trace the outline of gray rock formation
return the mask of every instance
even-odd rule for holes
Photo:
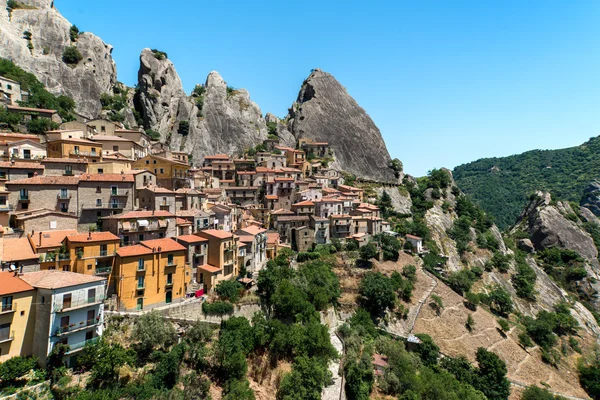
[[[589,184],[584,190],[583,196],[580,204],[587,208],[597,216],[600,216],[600,181],[594,181]]]
[[[410,196],[407,192],[406,194],[402,193],[395,187],[376,187],[375,191],[380,198],[385,190],[390,195],[391,201],[394,211],[406,215],[410,215],[411,213],[412,201]]]
[[[330,74],[316,68],[304,82],[300,90],[297,101],[289,110],[288,121],[289,130],[293,133],[296,139],[305,137],[329,142],[334,152],[335,162],[332,167],[351,173],[359,177],[378,181],[389,182],[397,181],[392,170],[388,166],[390,156],[379,130],[368,115],[347,92],[345,88]]]
[[[75,99],[77,112],[88,118],[96,117],[101,109],[99,98],[102,93],[109,92],[116,83],[116,67],[111,55],[112,47],[93,34],[87,32],[80,34],[76,42],[70,42],[69,31],[72,24],[68,21],[55,9],[51,0],[20,0],[21,3],[30,7],[12,10],[10,21],[6,0],[0,0],[0,57],[9,59],[25,70],[32,73],[54,94],[65,94]],[[69,66],[62,61],[63,50],[70,45],[76,46],[84,58],[74,67]],[[23,37],[24,30],[32,33],[33,51],[27,47],[28,43]]]
[[[191,154],[195,162],[201,161],[205,155],[218,153],[237,154],[262,142],[267,136],[266,124],[259,107],[251,100],[248,92],[244,89],[236,90],[228,89],[228,85],[217,72],[213,71],[208,75],[205,85],[205,91],[202,96],[203,104],[200,111],[196,99],[186,95],[181,82],[173,64],[166,58],[160,59],[149,49],[143,49],[140,58],[140,70],[138,75],[140,90],[135,104],[143,117],[145,127],[161,132],[163,141],[169,144],[172,149],[185,151]],[[187,134],[181,134],[179,129],[184,121],[188,122],[189,130]]]
[[[527,253],[534,253],[535,251],[535,247],[531,241],[530,239],[519,239],[517,243],[518,248],[523,251]]]
[[[277,124],[277,128],[276,130],[280,145],[286,146],[290,147],[295,148],[296,144],[296,140],[292,133],[288,129],[286,123],[271,113],[267,113],[265,117],[266,124],[273,123]]]

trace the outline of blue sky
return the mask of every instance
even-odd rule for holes
[[[363,1],[211,1],[105,0],[101,1],[55,0],[56,7],[81,30],[94,32],[113,46],[119,80],[129,85],[135,85],[141,48],[148,47],[166,51],[173,62],[188,92],[198,83],[203,83],[209,71],[217,70],[230,85],[247,89],[263,111],[283,117],[296,97],[300,86],[312,68],[320,68],[333,74],[373,119],[382,132],[390,154],[403,161],[407,173],[420,176],[437,167],[451,167],[483,157],[504,156],[538,148],[559,148],[577,145],[600,132],[600,1],[558,1],[550,0]]]

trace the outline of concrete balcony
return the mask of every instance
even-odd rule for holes
[[[61,313],[68,312],[73,310],[87,307],[97,305],[103,302],[106,297],[102,294],[94,297],[81,299],[80,300],[72,301],[66,304],[63,303],[55,304],[53,308],[53,312]]]

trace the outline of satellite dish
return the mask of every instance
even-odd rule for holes
[[[12,263],[9,267],[9,270],[12,272],[16,271],[16,266],[13,264]]]

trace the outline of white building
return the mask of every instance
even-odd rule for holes
[[[240,238],[240,242],[246,244],[246,255],[247,259],[245,268],[248,272],[255,273],[263,269],[267,262],[266,253],[266,246],[267,240],[266,233],[266,229],[255,226],[249,226],[236,231],[236,233]]]
[[[69,350],[66,355],[64,361],[70,365],[74,365],[77,356],[86,343],[96,341],[102,335],[104,318],[104,307],[103,302],[105,297],[106,279],[99,277],[77,273],[54,270],[47,270],[23,274],[20,278],[38,290],[35,302],[35,313],[36,317],[35,330],[35,341],[33,345],[33,352],[43,366],[54,346],[60,343],[69,345]]]
[[[0,76],[0,103],[4,103],[12,106],[18,105],[18,102],[23,100],[22,95],[20,83],[2,76]]]
[[[417,253],[422,253],[423,251],[423,239],[420,237],[408,234],[406,236],[406,240],[412,244],[413,250]]]

